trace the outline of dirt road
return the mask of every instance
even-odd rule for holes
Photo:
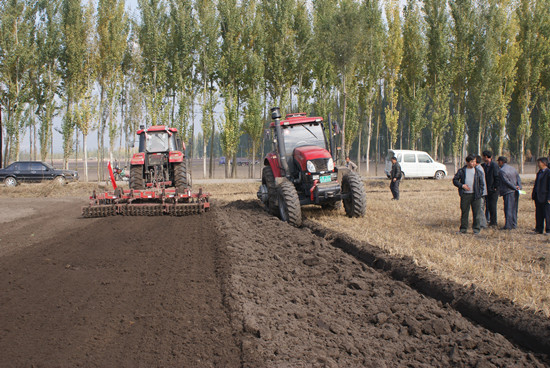
[[[467,367],[548,367],[548,358],[522,349],[501,336],[469,321],[450,306],[429,298],[387,275],[367,266],[306,229],[296,229],[266,214],[256,201],[216,202],[211,213],[185,218],[155,217],[132,218],[122,217],[86,220],[78,218],[80,201],[76,200],[39,200],[18,205],[0,197],[0,207],[21,215],[13,221],[2,217],[0,223],[0,366],[117,366],[270,367],[403,366],[426,367],[450,366]]]

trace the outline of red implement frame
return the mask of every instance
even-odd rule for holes
[[[176,188],[156,188],[149,190],[122,190],[118,188],[111,192],[106,192],[98,194],[94,191],[93,195],[90,198],[90,204],[82,208],[82,213],[83,217],[103,217],[116,215],[139,216],[154,216],[165,215],[179,216],[202,213],[210,209],[209,194],[203,192],[201,187],[198,193],[193,193],[189,190],[179,193]]]

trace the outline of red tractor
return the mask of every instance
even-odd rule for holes
[[[139,144],[139,153],[134,154],[131,161],[129,184],[130,189],[126,190],[121,187],[117,186],[110,162],[108,166],[111,180],[114,190],[101,193],[94,192],[90,199],[89,205],[82,208],[82,217],[101,217],[118,215],[131,216],[158,216],[162,215],[181,216],[202,213],[210,209],[209,194],[203,192],[201,187],[197,193],[191,193],[191,178],[187,171],[183,143],[176,137],[177,129],[163,126],[153,126],[147,129],[142,126],[137,133],[140,137]]]
[[[301,206],[314,204],[328,210],[338,209],[342,201],[348,217],[363,217],[366,211],[366,196],[364,186],[359,175],[344,167],[335,167],[334,159],[331,154],[333,145],[331,139],[328,143],[322,117],[308,117],[305,113],[289,114],[282,122],[279,108],[271,108],[273,122],[271,126],[273,149],[265,158],[261,185],[257,195],[271,214],[276,215],[282,220],[296,226],[301,226],[302,222]],[[332,137],[332,127],[328,123],[329,137]]]
[[[129,184],[130,189],[142,189],[159,185],[166,187],[175,187],[181,192],[191,187],[191,180],[187,170],[185,156],[184,152],[185,146],[177,136],[177,129],[164,126],[152,126],[145,130],[142,125],[137,133],[139,136],[139,153],[134,154],[131,161]]]

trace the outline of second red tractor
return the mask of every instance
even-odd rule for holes
[[[271,108],[273,122],[271,124],[273,151],[268,154],[264,160],[264,166],[262,174],[262,183],[258,192],[258,197],[270,213],[295,226],[301,226],[302,222],[301,206],[312,204],[319,205],[325,209],[331,210],[338,209],[342,202],[346,213],[348,217],[359,217],[364,216],[366,209],[366,196],[363,183],[359,175],[344,167],[340,168],[335,166],[334,159],[331,153],[333,144],[327,140],[322,117],[309,117],[303,113],[287,115],[285,119],[281,121],[279,108]],[[328,137],[332,136],[330,123]]]

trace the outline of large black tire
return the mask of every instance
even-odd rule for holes
[[[364,185],[359,175],[354,173],[350,173],[343,176],[341,190],[342,188],[342,195],[347,196],[343,200],[344,207],[347,217],[363,217],[366,212],[366,195]]]
[[[134,189],[138,190],[145,189],[145,185],[143,173],[143,166],[139,165],[131,165],[130,172],[129,185],[130,189]]]
[[[275,178],[270,166],[264,166],[262,173],[262,182],[267,186],[268,192],[268,196],[267,211],[272,215],[276,216],[279,214],[278,203],[278,197],[277,186],[275,182]]]
[[[279,218],[283,221],[287,222],[292,225],[298,227],[302,226],[302,216],[300,203],[298,195],[296,189],[292,183],[286,179],[282,179],[284,180],[279,184],[278,189],[278,196]]]
[[[187,171],[186,158],[180,163],[174,163],[174,182],[175,186],[178,190],[182,192],[191,187],[191,185]]]

